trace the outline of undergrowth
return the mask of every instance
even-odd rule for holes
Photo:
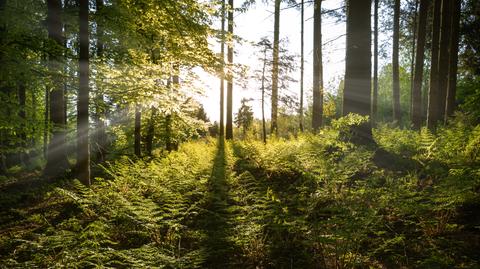
[[[96,179],[92,189],[87,189],[77,181],[65,181],[49,185],[36,193],[12,192],[1,197],[2,209],[0,228],[0,268],[65,267],[164,268],[452,268],[478,268],[480,264],[480,168],[480,126],[469,125],[467,119],[458,119],[434,134],[425,129],[418,132],[381,126],[373,131],[376,145],[360,146],[349,141],[348,126],[362,122],[356,118],[345,118],[325,128],[318,134],[305,134],[292,139],[271,138],[266,145],[260,141],[250,140],[221,143],[211,140],[190,142],[163,158],[134,161],[124,158],[105,165],[106,177]]]

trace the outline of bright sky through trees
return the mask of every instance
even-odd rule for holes
[[[244,64],[249,67],[249,74],[261,65],[254,54],[255,48],[250,44],[258,41],[267,34],[269,39],[273,40],[273,3],[266,4],[261,1],[244,13],[235,13],[235,21],[234,34],[244,39],[240,44],[236,41],[235,46],[234,63]],[[324,15],[322,27],[323,37],[323,56],[325,87],[327,92],[336,92],[339,82],[343,77],[345,66],[344,58],[345,52],[345,22],[336,23],[336,19]],[[280,39],[288,38],[288,49],[290,54],[300,55],[300,11],[295,8],[286,8],[288,4],[282,3],[282,12],[280,22]],[[305,94],[305,107],[311,98],[312,77],[313,19],[313,6],[305,4],[305,11]],[[200,99],[211,121],[219,121],[219,78],[201,72],[202,86],[205,90],[205,96]],[[255,99],[251,102],[255,118],[260,118],[260,85],[251,80],[244,90],[241,85],[234,84],[233,111],[237,111],[240,106],[240,100],[245,97]],[[335,0],[328,0],[323,3],[323,9],[328,10],[338,8],[343,5],[343,1]],[[297,99],[300,89],[299,83],[291,83],[289,90],[297,94]],[[296,80],[300,80],[300,68],[292,75]],[[270,111],[270,103],[266,101],[266,110]],[[214,44],[215,51],[219,51],[219,44]]]

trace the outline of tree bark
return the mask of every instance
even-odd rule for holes
[[[378,106],[377,107],[378,99],[378,8],[379,0],[374,0],[374,54],[373,77],[373,91],[372,96],[373,94],[372,101],[372,125],[373,123],[374,125],[377,120],[377,116]]]
[[[364,116],[369,116],[371,108],[371,20],[371,0],[347,0],[347,23],[346,28],[347,32],[346,43],[346,56],[345,83],[343,101],[343,116],[348,115],[350,113],[355,113]],[[363,142],[372,141],[371,127],[370,122],[354,128],[355,138]]]
[[[427,27],[427,23],[428,9],[430,4],[430,0],[420,0],[419,19],[418,17],[417,49],[415,53],[415,65],[413,78],[412,97],[412,123],[414,129],[418,130],[422,124],[422,95],[423,73],[423,64],[425,52],[425,39]]]
[[[434,0],[434,10],[432,28],[431,53],[430,85],[428,95],[427,125],[430,130],[434,130],[435,126],[440,119],[440,108],[439,106],[440,102],[438,84],[438,80],[439,76],[438,71],[439,44],[440,36],[440,21],[441,4],[442,0]]]
[[[312,127],[315,132],[319,130],[322,124],[323,112],[323,77],[322,54],[322,40],[321,17],[321,4],[322,0],[315,0],[314,5],[314,31],[313,38],[314,42],[313,47],[313,100],[312,123]]]
[[[300,74],[300,98],[299,117],[299,121],[300,121],[299,125],[300,131],[304,132],[304,116],[303,109],[304,103],[303,105],[304,97],[304,0],[301,0],[301,53]],[[262,93],[263,95],[263,90]]]
[[[27,128],[26,105],[26,91],[25,78],[22,73],[20,80],[18,84],[18,91],[19,111],[18,115],[20,118],[20,125],[19,137],[20,141],[19,145],[20,149],[18,155],[19,153],[19,158],[20,162],[24,164],[28,163],[28,156],[26,152],[27,146]]]
[[[278,114],[278,89],[279,57],[279,38],[280,16],[280,0],[275,0],[274,23],[274,32],[273,51],[273,55],[272,78],[272,90],[271,125],[271,134],[278,134],[277,118]]]
[[[445,120],[445,124],[448,118],[453,114],[455,107],[456,86],[457,80],[458,58],[459,34],[460,20],[461,4],[461,0],[451,0],[452,4],[452,8],[451,35],[450,44],[448,81],[447,98],[446,103]]]
[[[157,109],[153,106],[151,108],[151,114],[148,127],[146,138],[146,148],[147,154],[151,156],[152,155],[153,145],[153,141],[155,130],[155,121],[156,113]]]
[[[134,152],[137,157],[141,157],[141,111],[140,104],[136,103],[135,106],[135,114],[134,133]]]
[[[89,39],[88,20],[89,6],[88,8],[89,0],[80,0],[79,13],[80,23],[79,21],[80,29],[80,40],[79,75],[79,85],[77,109],[77,173],[79,180],[87,186],[90,186],[90,156],[89,133]]]
[[[424,55],[426,32],[427,19],[430,0],[420,0],[419,14],[419,18],[417,30],[418,30],[417,36],[414,73],[412,92],[411,113],[411,117],[413,128],[417,130],[420,129],[422,122],[422,92],[424,60]]]
[[[392,72],[393,78],[392,76],[393,96],[393,119],[398,125],[401,120],[400,95],[400,91],[399,68],[399,38],[400,16],[400,0],[395,0],[394,5],[394,17],[393,36],[393,40],[392,63]]]
[[[225,81],[224,83],[225,77],[224,69],[225,67],[224,61],[225,47],[225,0],[222,0],[222,4],[221,11],[222,12],[221,19],[221,58],[220,91],[220,114],[219,131],[219,135],[223,140],[225,130],[224,123],[224,89]]]
[[[52,135],[48,147],[47,162],[44,173],[48,177],[55,177],[61,175],[69,166],[66,153],[66,136],[64,112],[64,91],[62,87],[62,78],[58,74],[62,69],[61,64],[62,56],[57,49],[63,46],[61,14],[61,0],[47,0],[47,6],[48,10],[47,15],[48,36],[52,44],[58,48],[50,49],[49,52],[48,69],[52,77],[53,86],[51,90],[49,99],[50,107],[49,109],[52,128]]]
[[[412,51],[411,49],[410,70],[410,117],[412,113],[411,109],[412,109],[413,94],[414,76],[415,59],[416,43],[417,27],[418,29],[417,19],[419,0],[415,0],[415,7],[413,16],[412,21],[412,29],[413,37],[411,41]]]
[[[262,127],[263,141],[265,145],[267,141],[266,138],[267,134],[266,129],[265,110],[265,75],[267,60],[267,56],[266,54],[267,50],[267,46],[265,46],[264,51],[263,65],[262,72],[261,90],[262,92],[261,100],[262,118]]]
[[[229,66],[227,74],[227,105],[226,128],[226,139],[233,139],[233,109],[232,105],[233,99],[233,75],[231,70],[233,66],[233,12],[234,4],[233,0],[229,0],[228,19],[228,32],[230,36],[230,39],[228,43],[227,58]]]
[[[442,0],[441,22],[440,45],[439,51],[438,76],[439,106],[439,120],[444,120],[445,116],[446,104],[446,100],[448,85],[449,61],[449,56],[450,52],[449,49],[451,37],[451,18],[452,14],[451,9],[451,0]]]

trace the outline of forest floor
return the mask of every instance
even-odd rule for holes
[[[453,130],[435,135],[425,132],[418,133],[389,128],[379,128],[375,133],[377,145],[373,147],[358,146],[343,138],[338,128],[324,131],[318,135],[305,135],[290,139],[270,139],[266,146],[260,141],[250,140],[226,142],[209,139],[186,143],[177,151],[167,155],[133,161],[125,157],[104,165],[104,176],[96,178],[91,189],[68,177],[52,182],[43,181],[38,173],[21,173],[0,187],[0,268],[69,267],[89,268],[97,266],[119,268],[480,268],[480,174],[479,156],[468,148],[477,138],[474,130]]]

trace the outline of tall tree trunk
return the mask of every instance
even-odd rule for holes
[[[432,28],[431,53],[430,85],[428,95],[427,125],[429,129],[433,130],[435,126],[440,119],[440,101],[438,85],[438,80],[439,76],[438,69],[439,47],[440,33],[440,24],[441,4],[442,0],[434,0],[434,10]]]
[[[321,12],[321,4],[322,0],[315,0],[314,5],[314,31],[313,38],[314,42],[313,47],[313,100],[312,123],[312,127],[315,132],[319,130],[322,124],[323,112],[323,77],[322,54],[322,45]]]
[[[413,92],[413,88],[414,82],[413,84],[414,75],[415,59],[416,43],[417,27],[418,29],[417,18],[418,10],[419,0],[415,0],[415,7],[413,16],[412,21],[412,29],[413,37],[411,41],[412,51],[411,49],[410,70],[410,116],[412,112],[411,110],[412,108]]]
[[[89,39],[88,20],[89,6],[88,8],[89,0],[80,0],[79,13],[80,23],[79,21],[80,29],[80,42],[79,73],[80,81],[78,94],[77,113],[77,172],[79,180],[87,186],[90,186],[90,156],[89,133]]]
[[[233,139],[233,109],[232,105],[233,99],[233,74],[231,70],[233,66],[233,42],[234,44],[233,37],[233,12],[234,4],[233,0],[229,0],[228,19],[228,32],[230,36],[228,44],[227,54],[227,58],[229,66],[227,74],[227,105],[226,128],[226,139]]]
[[[44,119],[43,138],[43,156],[46,160],[47,158],[48,140],[50,131],[49,128],[49,103],[50,105],[49,96],[50,98],[49,88],[47,87],[45,87],[45,106]]]
[[[371,108],[371,13],[371,0],[347,0],[347,19],[346,56],[345,83],[343,101],[343,115],[347,115],[350,113],[354,113],[369,117]],[[368,142],[372,140],[371,127],[370,123],[366,123],[354,128],[355,139],[362,142]]]
[[[400,97],[400,91],[399,68],[399,38],[400,16],[400,0],[395,0],[394,5],[394,15],[393,36],[393,40],[392,63],[392,71],[393,79],[392,77],[393,93],[393,119],[398,125],[401,120]]]
[[[225,0],[222,0],[222,4],[221,11],[222,12],[221,19],[221,72],[220,77],[221,75],[220,82],[220,114],[219,131],[219,135],[223,140],[225,130],[224,123],[224,89],[225,81],[224,83],[225,77],[224,69],[225,67],[224,61],[225,47]]]
[[[379,0],[374,0],[374,54],[373,77],[373,91],[372,96],[373,94],[372,101],[372,125],[373,123],[374,125],[377,120],[378,102],[378,10]]]
[[[58,74],[62,69],[62,55],[58,51],[63,45],[61,13],[61,0],[48,0],[47,3],[48,12],[47,17],[48,37],[57,48],[49,50],[49,56],[48,67],[49,71],[52,75],[53,87],[50,92],[50,107],[49,109],[52,128],[52,135],[48,147],[47,161],[44,173],[47,177],[53,177],[61,175],[69,166],[66,153],[66,134],[64,112],[64,91],[62,87],[62,78]]]
[[[141,111],[140,104],[136,103],[135,106],[135,114],[134,133],[134,153],[137,157],[141,157]]]
[[[304,0],[301,0],[301,53],[300,74],[300,103],[299,112],[300,126],[300,131],[304,132],[304,116],[303,109],[304,103],[303,105],[304,97]]]
[[[262,128],[263,140],[264,144],[266,144],[267,134],[266,129],[265,110],[265,75],[267,60],[267,56],[266,54],[267,50],[267,46],[265,46],[264,51],[263,65],[262,72],[261,90],[262,92],[261,100],[262,118]]]
[[[271,123],[271,134],[278,134],[277,118],[278,112],[278,89],[279,57],[279,38],[280,16],[280,4],[281,0],[275,0],[274,23],[274,32],[273,51],[273,55],[272,78],[272,90]]]
[[[18,84],[18,91],[19,111],[18,115],[20,118],[20,125],[19,138],[20,142],[19,144],[20,148],[19,153],[19,159],[23,164],[28,163],[28,155],[26,154],[27,142],[27,128],[26,105],[26,92],[25,77],[22,73],[20,80]]]
[[[456,92],[457,74],[458,60],[459,30],[460,20],[461,4],[461,0],[451,0],[452,4],[452,8],[451,35],[450,44],[448,82],[447,96],[446,105],[445,118],[445,122],[447,121],[448,117],[452,116],[455,108],[455,98]]]
[[[444,120],[445,116],[446,100],[448,85],[449,61],[449,49],[451,37],[451,18],[452,14],[451,9],[451,0],[442,0],[441,23],[440,43],[439,54],[438,73],[439,109],[439,120]]]
[[[153,145],[153,141],[155,129],[155,121],[156,113],[157,109],[153,106],[151,108],[151,114],[148,127],[146,138],[146,150],[148,155],[152,155]]]
[[[96,159],[98,163],[104,163],[107,152],[107,144],[106,125],[105,121],[106,115],[106,105],[104,101],[104,96],[100,87],[99,83],[97,83],[96,91],[97,89],[95,104],[95,123],[96,127],[95,134],[95,142]],[[97,18],[96,16],[97,47],[97,58],[102,61],[104,49],[103,38],[103,22],[101,21],[102,11],[104,7],[103,0],[96,0]]]
[[[411,114],[411,118],[414,129],[420,129],[422,122],[422,92],[424,60],[424,55],[426,32],[427,19],[430,0],[420,0],[419,15],[417,39],[414,74],[412,91]]]
[[[172,116],[173,115],[169,114],[165,116],[165,138],[166,150],[169,152],[173,150],[173,146],[171,136],[172,138],[172,132],[171,128]]]

